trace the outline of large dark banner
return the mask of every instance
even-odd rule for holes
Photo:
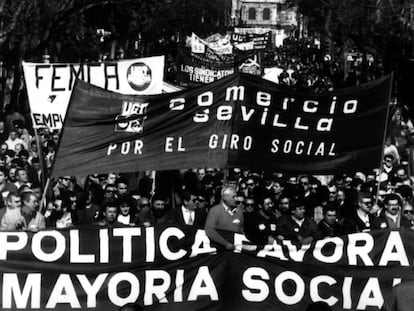
[[[18,232],[0,232],[1,247],[0,252],[0,309],[5,310],[95,310],[114,311],[126,303],[135,302],[145,306],[145,310],[246,310],[303,311],[310,302],[325,301],[335,310],[379,310],[390,294],[392,286],[403,280],[413,278],[414,234],[413,230],[379,231],[326,239],[299,248],[286,241],[251,250],[244,249],[248,243],[242,235],[236,233],[232,238],[237,248],[232,252],[221,249],[210,243],[203,230],[194,231],[186,227],[141,228],[137,227],[104,228],[90,226],[86,228],[41,231],[36,233]]]
[[[198,85],[211,83],[234,73],[234,67],[235,67],[233,55],[221,55],[217,54],[206,45],[206,52],[203,54],[198,54],[192,53],[180,48],[179,55],[178,69],[176,77],[180,85],[185,86],[198,86]]]
[[[323,94],[299,93],[249,74],[237,74],[201,87],[169,94],[143,97],[115,94],[78,80],[72,94],[53,171],[53,176],[80,175],[113,171],[119,172],[180,169],[203,167],[237,167],[286,172],[331,174],[337,172],[368,169],[379,166],[387,111],[391,77],[387,77],[365,85]]]

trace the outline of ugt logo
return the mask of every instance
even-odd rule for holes
[[[147,111],[148,103],[132,102],[124,101],[122,107],[122,111],[120,115],[116,116],[115,121],[116,119],[115,131],[120,132],[120,131],[125,132],[143,133],[144,122],[147,117]]]

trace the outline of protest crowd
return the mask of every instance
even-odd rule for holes
[[[395,111],[385,145],[383,167],[379,170],[331,176],[288,175],[275,172],[258,172],[237,168],[226,169],[200,168],[166,174],[158,172],[155,176],[147,173],[133,176],[115,173],[90,175],[79,179],[73,176],[62,176],[50,183],[44,197],[42,184],[47,179],[41,172],[50,172],[59,141],[60,130],[38,129],[38,141],[24,116],[18,112],[8,109],[0,122],[0,191],[2,195],[0,217],[2,230],[57,228],[89,224],[106,225],[152,226],[158,224],[192,225],[197,228],[204,228],[210,208],[222,202],[223,189],[233,188],[234,194],[228,203],[229,212],[238,211],[242,220],[237,230],[246,234],[253,242],[261,244],[272,243],[276,239],[290,239],[296,242],[309,242],[315,239],[381,228],[414,227],[412,196],[413,181],[408,171],[408,149],[410,145],[410,129],[404,121],[399,110]],[[380,63],[374,63],[366,59],[350,63],[347,81],[342,81],[338,63],[323,58],[321,52],[312,43],[312,38],[301,39],[287,38],[285,46],[273,48],[267,55],[268,63],[284,69],[276,82],[301,90],[328,91],[338,87],[353,86],[378,78],[383,74]]]
[[[240,167],[217,168],[213,167],[189,168],[185,170],[166,170],[129,173],[117,172],[91,174],[83,176],[68,175],[50,178],[61,137],[61,130],[52,130],[46,127],[33,130],[29,118],[8,107],[0,120],[0,206],[0,231],[18,231],[37,232],[44,229],[62,228],[101,227],[163,227],[174,226],[204,230],[209,239],[227,250],[235,250],[237,245],[227,239],[225,232],[244,234],[252,245],[273,245],[278,242],[289,241],[298,246],[307,245],[322,239],[370,231],[403,228],[414,231],[414,198],[413,194],[414,178],[411,171],[412,126],[393,103],[380,168],[330,175],[292,174],[270,171],[258,171]],[[351,62],[345,82],[338,63],[324,58],[308,41],[289,39],[283,47],[275,48],[267,55],[269,64],[283,69],[276,82],[281,85],[290,86],[296,91],[306,91],[318,93],[328,92],[341,87],[356,86],[383,76],[382,65],[367,59]]]
[[[384,149],[383,168],[376,170],[331,176],[290,175],[273,172],[258,172],[237,168],[222,169],[204,168],[133,175],[115,173],[90,175],[79,179],[73,176],[61,176],[52,182],[46,201],[42,196],[42,174],[40,159],[44,159],[43,165],[50,171],[60,134],[43,128],[39,132],[39,143],[42,149],[38,151],[36,139],[30,135],[24,117],[16,112],[10,112],[0,122],[1,135],[0,164],[1,217],[0,228],[4,230],[38,230],[46,228],[60,228],[83,225],[125,225],[129,226],[188,225],[199,229],[217,226],[218,229],[244,233],[255,244],[264,245],[279,240],[287,239],[297,243],[309,243],[313,240],[376,229],[405,227],[414,228],[412,177],[408,173],[408,147],[410,142],[409,129],[397,114],[393,119],[394,136],[388,136]],[[212,207],[224,201],[230,217],[239,219],[237,226],[217,222],[209,215]],[[233,248],[226,240],[218,239],[224,247]],[[42,201],[43,209],[38,209]]]

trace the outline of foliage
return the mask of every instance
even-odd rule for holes
[[[22,60],[31,61],[42,61],[42,54],[49,53],[52,61],[71,62],[96,61],[100,60],[102,54],[106,54],[113,58],[117,49],[121,48],[127,52],[127,56],[150,55],[168,52],[169,44],[174,36],[183,36],[193,31],[202,35],[212,33],[223,29],[223,1],[217,0],[201,0],[197,1],[185,0],[17,0],[0,0],[0,49],[3,66],[9,70],[14,70],[14,83],[12,93],[12,104],[17,101],[21,71],[20,66]],[[98,28],[106,31],[105,36],[100,36],[97,32]],[[136,41],[140,41],[140,48],[138,52],[136,48]]]
[[[345,1],[327,0],[297,0],[289,2],[294,2],[298,7],[298,12],[307,17],[309,30],[323,34],[324,38],[333,41],[340,49],[342,56],[352,48],[355,48],[361,51],[373,54],[377,59],[381,59],[388,65],[388,69],[393,69],[396,61],[402,55],[407,54],[411,46],[407,44],[411,38],[409,14],[410,4],[408,0],[349,0]]]

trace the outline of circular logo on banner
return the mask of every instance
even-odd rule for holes
[[[139,62],[133,64],[128,68],[127,73],[127,80],[132,89],[136,91],[143,91],[148,88],[151,83],[152,79],[152,74],[151,70],[148,65],[147,65],[143,63]]]

